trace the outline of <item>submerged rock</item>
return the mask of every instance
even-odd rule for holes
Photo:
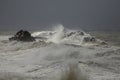
[[[96,42],[96,38],[92,37],[91,37],[87,36],[89,37],[84,37],[84,41],[87,42]]]
[[[13,37],[9,38],[10,41],[14,40],[21,41],[35,41],[35,38],[31,36],[31,34],[27,31],[25,31],[21,30],[17,32]]]

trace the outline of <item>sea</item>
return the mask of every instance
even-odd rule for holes
[[[51,30],[41,31],[31,31],[31,35],[36,38],[36,41],[31,42],[13,41],[9,41],[9,38],[13,36],[18,31],[0,31],[0,80],[120,80],[120,32],[118,31],[89,31],[68,29],[61,25],[60,25],[53,27],[55,28]]]

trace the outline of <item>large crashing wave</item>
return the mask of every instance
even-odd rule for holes
[[[59,43],[66,44],[81,45],[82,46],[97,45],[101,44],[103,41],[98,39],[97,39],[89,34],[88,34],[82,30],[81,31],[75,30],[70,30],[66,28],[65,29],[62,25],[58,25],[54,30],[55,31],[47,31],[35,32],[31,35],[38,38],[39,38],[39,39],[44,41],[47,42],[51,42],[59,44]]]
[[[120,78],[120,48],[118,47],[106,45],[99,46],[103,41],[96,38],[87,33],[82,30],[70,30],[65,28],[61,25],[58,25],[54,30],[50,31],[45,31],[35,32],[31,35],[36,38],[36,42],[21,42],[13,41],[11,42],[3,40],[0,43],[1,47],[0,48],[0,80],[119,80]]]
[[[23,42],[11,41],[13,42],[7,41],[8,37],[11,37],[9,36],[4,37],[6,36],[4,36],[0,37],[0,43],[1,47],[0,48],[1,52],[17,51],[22,50],[30,49],[35,48],[42,47],[46,46],[50,44],[62,44],[70,46],[76,46],[74,47],[79,46],[79,47],[82,46],[93,46],[104,45],[102,44],[106,45],[107,44],[103,41],[94,37],[87,33],[82,30],[71,30],[63,27],[63,25],[57,25],[53,30],[49,31],[42,31],[34,32],[33,31],[32,36],[35,37],[36,41],[34,42]]]

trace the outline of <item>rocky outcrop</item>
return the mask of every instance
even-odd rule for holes
[[[20,41],[35,41],[35,38],[31,36],[31,35],[28,31],[24,30],[26,31],[21,30],[19,31],[12,37],[8,39],[11,41],[15,40]]]

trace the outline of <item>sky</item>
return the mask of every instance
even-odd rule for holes
[[[53,25],[59,24],[63,24],[65,27],[78,29],[78,28],[94,30],[94,29],[99,30],[105,29],[112,30],[120,30],[120,0],[0,0],[0,30],[8,30],[29,29],[34,29],[39,30],[46,29]]]

